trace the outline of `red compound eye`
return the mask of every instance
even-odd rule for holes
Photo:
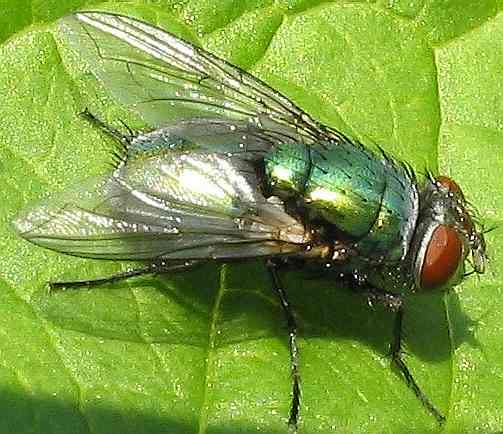
[[[435,180],[450,191],[458,195],[464,200],[464,196],[461,189],[457,183],[453,180],[450,178],[446,176],[438,176]]]
[[[453,228],[446,225],[439,225],[433,232],[428,244],[424,257],[420,275],[420,284],[423,289],[433,289],[443,285],[448,282],[457,269],[462,258],[463,252],[463,246],[457,231]]]
[[[438,176],[436,179],[437,182],[448,189],[452,193],[456,194],[464,201],[465,199],[462,191],[458,184],[450,178],[445,176]],[[473,223],[471,219],[469,214],[465,212],[463,215],[463,220],[460,222],[463,226],[465,230],[469,233],[473,232],[474,226],[473,228]]]

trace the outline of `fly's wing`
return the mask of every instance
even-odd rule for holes
[[[164,150],[153,155],[139,152],[117,168],[111,176],[87,181],[87,185],[67,192],[22,214],[14,223],[21,236],[38,245],[72,255],[103,259],[141,260],[170,259],[174,260],[197,259],[227,259],[287,254],[301,250],[306,240],[303,226],[285,212],[281,202],[267,201],[256,189],[257,182],[252,166],[244,160],[231,159],[220,154],[183,153]]]
[[[178,121],[146,133],[135,136],[127,148],[126,156],[129,158],[140,153],[154,153],[166,150],[191,152],[196,153],[219,153],[225,156],[252,162],[264,157],[270,149],[278,143],[291,140],[280,131],[266,131],[242,121],[232,121],[219,119],[199,118],[192,118]]]
[[[159,128],[182,119],[205,118],[224,120],[230,124],[237,122],[241,125],[245,123],[264,132],[272,132],[274,137],[279,134],[291,141],[307,144],[322,141],[338,142],[346,139],[342,134],[321,124],[312,118],[284,96],[253,76],[204,50],[158,28],[130,17],[101,12],[81,12],[61,20],[62,31],[74,49],[78,51],[80,58],[119,102],[134,108],[152,128]]]

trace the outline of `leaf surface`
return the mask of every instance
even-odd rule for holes
[[[23,206],[84,179],[108,172],[113,144],[76,115],[87,107],[117,127],[120,119],[136,129],[142,122],[112,100],[74,56],[66,50],[56,26],[44,25],[84,4],[79,1],[27,2],[23,9],[16,0],[4,0],[0,52],[0,183],[0,311],[0,408],[7,417],[0,420],[0,433],[222,433],[285,432],[289,403],[289,364],[285,323],[262,264],[208,266],[183,275],[138,279],[88,291],[69,291],[48,296],[46,281],[108,275],[129,265],[72,258],[29,245],[14,234],[10,223]],[[343,2],[267,0],[169,0],[160,2],[109,2],[99,7],[135,15],[173,31],[248,70],[286,94],[313,116],[360,139],[363,143],[376,143],[421,170],[439,171],[456,178],[488,227],[502,225],[503,115],[503,14],[501,1],[409,1]],[[472,277],[446,297],[432,294],[411,298],[405,325],[408,364],[420,385],[449,418],[441,429],[388,365],[387,351],[392,325],[391,315],[346,292],[333,281],[296,272],[283,276],[300,324],[301,341],[302,405],[300,433],[424,433],[497,432],[503,430],[503,358],[502,285],[503,243],[500,228],[486,235],[491,260],[488,272],[478,280]]]

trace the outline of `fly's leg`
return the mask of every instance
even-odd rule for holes
[[[158,263],[149,264],[148,266],[131,270],[100,278],[84,280],[52,282],[49,282],[49,288],[52,291],[64,288],[80,288],[84,287],[88,288],[108,284],[115,283],[133,277],[151,274],[159,274],[179,272],[189,270],[201,262],[202,261],[186,261],[188,262],[174,264]]]
[[[443,424],[447,418],[438,410],[421,389],[413,377],[405,363],[402,357],[402,325],[404,310],[402,305],[396,312],[393,330],[393,339],[390,348],[391,357],[393,365],[398,369],[407,385],[414,393],[429,413],[433,415],[439,424]]]
[[[292,397],[288,422],[289,428],[289,433],[294,434],[297,432],[298,417],[300,409],[300,397],[301,393],[300,388],[299,357],[299,350],[297,342],[297,327],[296,320],[286,293],[282,284],[278,273],[276,264],[272,261],[268,261],[267,266],[271,276],[274,290],[278,297],[284,314],[286,319],[289,335],[289,348],[291,364],[292,392]]]
[[[403,298],[399,295],[372,288],[370,288],[363,292],[367,297],[368,302],[371,306],[374,304],[380,304],[389,310],[393,312],[397,312],[402,309],[403,305]]]
[[[153,271],[148,267],[141,268],[135,269],[128,271],[119,273],[109,276],[100,278],[84,280],[66,281],[49,282],[49,287],[51,291],[53,291],[64,288],[69,288],[90,287],[113,283],[133,277],[152,273]]]
[[[83,118],[93,126],[104,132],[108,136],[112,137],[119,146],[113,151],[114,161],[112,165],[114,169],[127,160],[129,146],[131,145],[132,140],[135,136],[132,130],[124,123],[123,124],[128,131],[129,135],[122,134],[121,132],[99,119],[86,108],[80,115]]]
[[[433,404],[419,386],[415,380],[402,357],[402,334],[404,309],[402,296],[375,289],[367,289],[366,294],[370,304],[377,303],[381,304],[396,314],[393,327],[393,334],[392,341],[390,345],[390,351],[391,361],[394,367],[397,368],[406,384],[414,393],[428,412],[434,416],[437,421],[442,424],[446,421],[445,417]]]
[[[101,130],[113,138],[120,143],[127,146],[131,143],[131,139],[133,135],[132,131],[125,125],[131,135],[125,135],[111,126],[104,122],[93,114],[86,108],[83,112],[80,113],[80,116],[92,125]]]

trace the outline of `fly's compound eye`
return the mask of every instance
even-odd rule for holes
[[[462,191],[458,184],[453,180],[450,178],[446,176],[439,176],[435,178],[435,179],[438,184],[446,188],[451,192],[457,195],[463,200],[464,200],[464,196]]]
[[[420,287],[424,289],[435,289],[446,284],[456,272],[463,258],[463,244],[456,230],[450,226],[444,225],[439,225],[433,231],[425,250],[420,271],[419,279]]]
[[[450,178],[445,176],[437,176],[436,181],[437,185],[443,186],[443,187],[448,189],[450,193],[456,195],[458,199],[462,199],[460,200],[465,203],[465,199],[462,190],[456,182]],[[470,216],[464,209],[464,208],[457,207],[458,213],[458,219],[460,224],[463,228],[467,235],[473,234],[474,230],[474,225],[472,220]]]

